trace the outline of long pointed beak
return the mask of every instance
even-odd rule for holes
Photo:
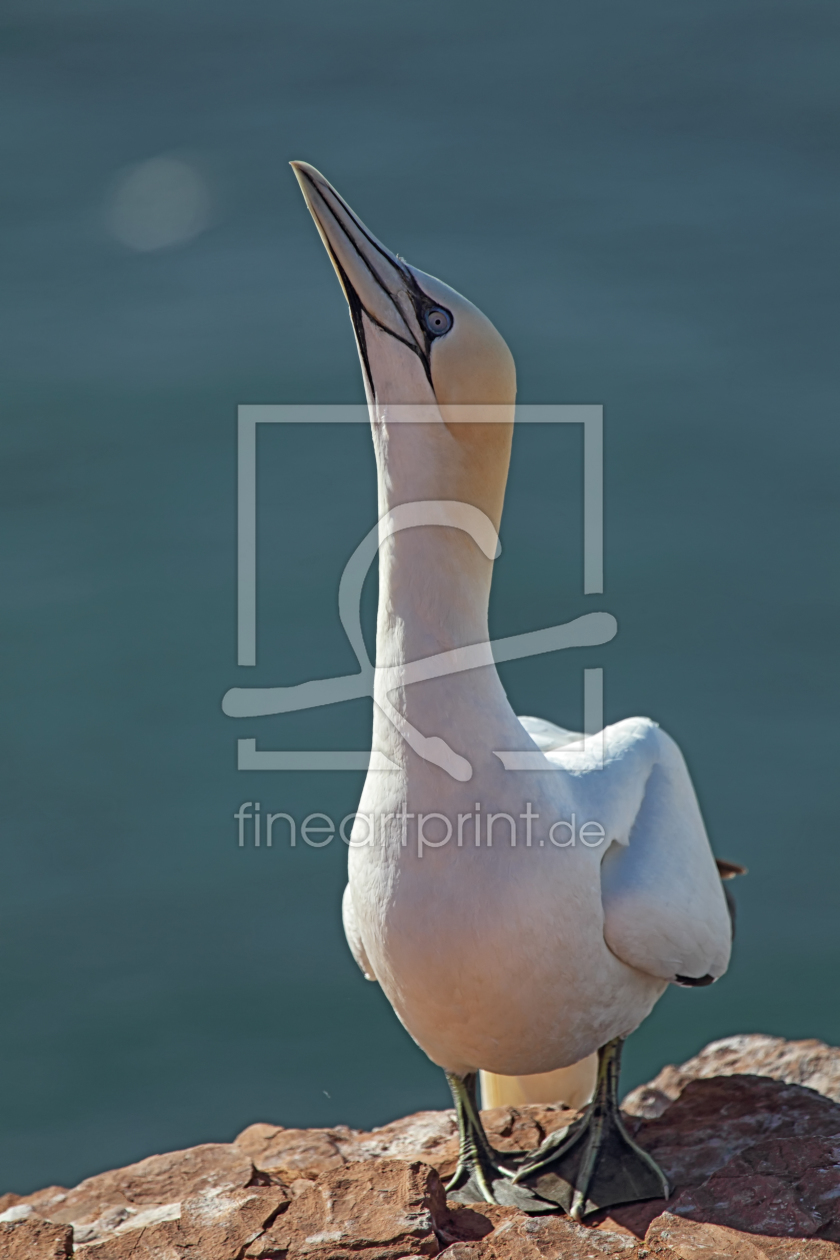
[[[308,206],[340,281],[349,305],[360,350],[365,358],[365,339],[363,316],[402,342],[421,357],[428,371],[430,338],[420,322],[420,313],[432,302],[422,291],[408,266],[378,241],[321,173],[306,162],[292,161],[292,166]]]

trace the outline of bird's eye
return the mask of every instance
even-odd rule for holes
[[[430,308],[424,314],[424,320],[427,330],[434,336],[440,336],[446,333],[451,329],[453,322],[451,314],[443,308]]]

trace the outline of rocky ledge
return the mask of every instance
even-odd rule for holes
[[[27,1196],[0,1195],[0,1258],[10,1260],[250,1260],[396,1260],[444,1255],[451,1260],[599,1260],[603,1257],[646,1260],[824,1260],[840,1256],[840,1051],[815,1041],[788,1042],[765,1036],[740,1036],[716,1042],[681,1067],[669,1067],[625,1099],[628,1126],[666,1171],[674,1188],[671,1199],[617,1208],[577,1226],[561,1214],[531,1218],[512,1208],[447,1204],[442,1182],[453,1171],[457,1145],[452,1111],[418,1113],[368,1133],[343,1128],[302,1130],[254,1123],[231,1144],[210,1144],[149,1158],[128,1167],[91,1177],[69,1191],[55,1186]],[[484,1112],[487,1131],[500,1149],[529,1149],[572,1117],[561,1107],[529,1106]]]

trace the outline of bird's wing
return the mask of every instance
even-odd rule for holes
[[[527,716],[518,717],[520,723],[540,750],[546,752],[557,750],[571,743],[579,741],[583,738],[581,734],[569,731],[543,719]]]
[[[342,914],[343,924],[347,941],[354,958],[367,980],[377,981],[366,954],[358,926],[350,885],[345,886],[342,902]]]
[[[573,759],[561,749],[545,754],[553,762],[567,765],[577,782],[575,792],[587,817],[578,818],[578,829],[590,819],[603,824],[601,883],[605,941],[612,952],[629,965],[658,978],[682,984],[709,984],[725,972],[730,956],[732,931],[721,879],[708,840],[694,789],[682,754],[672,739],[649,719],[631,719],[604,730],[604,760],[575,770]]]

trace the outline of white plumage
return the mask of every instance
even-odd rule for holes
[[[647,718],[631,718],[604,730],[603,758],[569,748],[578,737],[540,719],[515,717],[488,651],[479,667],[417,682],[407,682],[413,662],[490,640],[487,619],[493,548],[479,546],[470,532],[433,523],[395,531],[387,523],[404,504],[461,503],[498,530],[508,466],[515,388],[513,361],[501,337],[483,315],[446,285],[416,270],[380,246],[318,171],[296,162],[295,171],[348,298],[363,366],[378,467],[381,532],[373,744],[399,768],[367,775],[354,834],[343,911],[348,943],[364,974],[379,981],[405,1027],[431,1058],[450,1073],[526,1077],[573,1065],[638,1027],[669,982],[712,981],[729,965],[731,930],[724,894],[685,762],[673,739]],[[506,770],[499,749],[543,754],[545,769]]]

